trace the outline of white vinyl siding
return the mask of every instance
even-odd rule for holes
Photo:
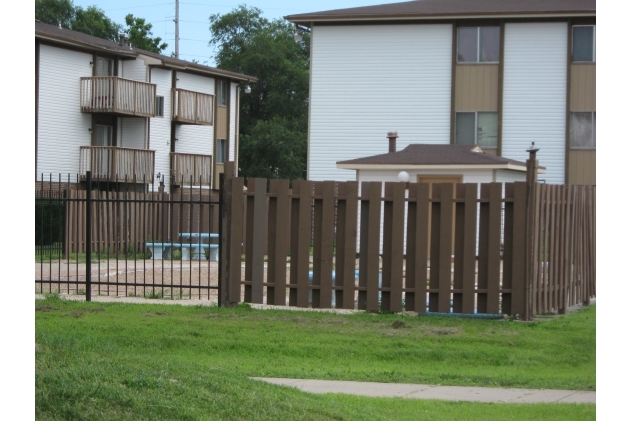
[[[154,68],[151,71],[151,83],[156,84],[156,95],[164,97],[164,118],[150,118],[150,132],[149,149],[155,151],[155,167],[154,172],[156,176],[159,173],[165,176],[165,188],[168,193],[169,185],[170,165],[170,141],[171,131],[172,99],[171,93],[172,73],[170,70]],[[156,191],[159,186],[159,180],[156,179],[154,187]]]
[[[411,143],[450,144],[450,130],[452,41],[452,24],[411,24],[399,25],[313,26],[312,45],[308,179],[314,180],[347,180],[356,178],[351,171],[336,169],[336,162],[388,152],[387,131],[399,131],[398,151]]]
[[[229,156],[226,158],[230,161],[235,161],[236,153],[236,112],[238,89],[238,84],[234,83],[231,83],[230,88],[230,94],[229,133]]]
[[[121,135],[118,141],[118,146],[126,148],[141,149],[145,149],[146,141],[145,142],[146,134],[145,136],[147,119],[143,118],[120,118],[119,123],[121,127]]]
[[[40,45],[40,51],[39,96],[37,167],[38,173],[52,174],[55,179],[60,172],[64,177],[68,174],[76,175],[79,170],[79,146],[91,146],[91,114],[80,112],[80,77],[91,77],[93,55],[44,45]]]
[[[566,112],[568,27],[566,23],[513,23],[505,25],[505,35],[502,140],[502,156],[524,162],[529,157],[526,151],[533,141],[539,150],[537,155],[540,165],[546,167],[546,173],[538,177],[549,183],[565,183],[565,156]]]
[[[181,125],[177,124],[175,136],[178,140],[175,146],[175,151],[181,153],[185,153],[213,155],[214,126],[188,125]],[[177,88],[214,95],[215,93],[215,82],[214,78],[207,77],[180,72],[176,72],[177,79],[176,84]]]
[[[146,82],[147,80],[146,66],[144,60],[140,59],[133,60],[123,60],[122,69],[123,67],[122,77],[126,79],[142,82]]]

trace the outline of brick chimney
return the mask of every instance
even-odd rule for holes
[[[394,131],[395,132],[389,132],[387,133],[387,137],[389,140],[389,153],[393,153],[396,152],[396,140],[398,137],[398,132]]]

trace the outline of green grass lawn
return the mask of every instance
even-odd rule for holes
[[[308,395],[297,390],[248,380],[248,376],[280,377],[487,386],[595,390],[595,306],[554,320],[529,324],[505,321],[433,318],[374,314],[339,315],[318,313],[198,307],[88,303],[49,299],[36,302],[36,413],[38,419],[152,419],[200,420],[205,419],[395,419],[470,420],[595,419],[595,406],[562,404],[512,405],[369,398],[337,395]],[[403,326],[393,327],[395,321],[403,322]]]

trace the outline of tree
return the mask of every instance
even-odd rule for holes
[[[107,39],[113,41],[118,41],[119,35],[122,29],[122,26],[113,22],[105,15],[104,11],[94,6],[90,6],[85,10],[79,6],[75,8],[75,15],[71,25],[71,29],[101,38]]]
[[[71,0],[35,0],[35,18],[44,23],[56,25],[60,24],[64,28],[70,29],[72,21],[75,15],[75,11],[74,6]]]
[[[135,18],[132,13],[125,16],[125,22],[127,27],[124,31],[128,36],[130,44],[134,47],[157,53],[161,53],[169,45],[166,43],[159,43],[163,40],[159,37],[152,38],[151,35],[152,24],[148,23],[145,23],[145,19],[136,17]]]
[[[280,19],[270,21],[264,18],[260,9],[243,5],[224,15],[210,15],[211,45],[217,48],[215,60],[219,68],[246,74],[257,77],[259,81],[251,85],[252,94],[241,94],[239,164],[240,175],[247,177],[285,178],[302,179],[305,175],[306,165],[309,65],[309,42],[308,34],[303,42],[297,43],[293,40],[294,26]]]
[[[95,6],[90,6],[84,9],[80,6],[74,6],[72,0],[35,0],[35,17],[42,22],[56,25],[60,23],[62,27],[81,32],[101,38],[117,42],[123,26],[114,22],[106,16],[104,11]],[[162,42],[160,37],[151,38],[152,24],[146,23],[145,19],[128,14],[125,19],[127,27],[123,31],[128,34],[131,45],[141,49],[160,53],[169,45]]]

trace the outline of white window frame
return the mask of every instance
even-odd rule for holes
[[[479,145],[478,134],[478,119],[479,113],[496,113],[498,120],[498,130],[497,141],[499,144],[499,113],[496,111],[456,111],[454,121],[454,144],[460,144],[456,142],[457,138],[457,120],[458,114],[474,114],[474,141],[475,141],[474,145],[486,149],[495,149],[498,147],[498,143],[494,146]]]
[[[456,58],[457,64],[499,64],[499,56],[497,61],[480,61],[480,44],[481,40],[480,35],[480,31],[482,27],[493,27],[500,28],[496,25],[486,25],[484,26],[479,26],[475,27],[477,30],[476,55],[476,61],[459,61],[458,57],[459,57],[459,38],[460,34],[459,31],[461,28],[473,28],[473,26],[459,26],[457,31],[456,38]],[[498,39],[499,46],[501,50],[501,30],[500,31],[500,39]],[[501,56],[501,51],[499,52]]]
[[[570,128],[569,133],[570,131],[569,148],[572,150],[596,150],[596,129],[595,124],[596,118],[595,120],[596,111],[576,111],[574,112],[570,112]],[[593,147],[589,147],[573,146],[573,140],[571,135],[572,133],[571,124],[572,126],[572,113],[587,113],[591,114],[591,119],[592,139]]]
[[[572,44],[571,48],[572,58],[572,63],[595,63],[596,61],[596,25],[573,25],[572,28]],[[593,27],[593,35],[592,39],[593,47],[593,56],[591,61],[575,61],[573,55],[574,57],[574,28],[578,28],[576,27]]]

